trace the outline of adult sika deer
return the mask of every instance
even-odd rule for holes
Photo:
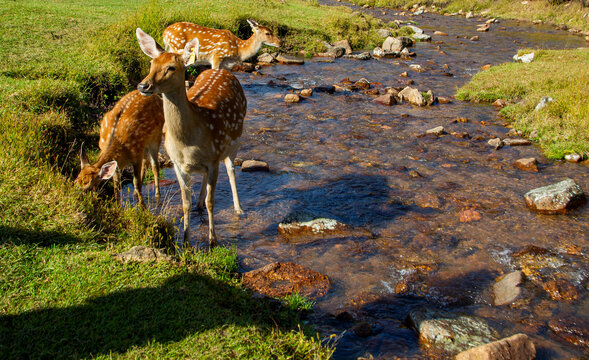
[[[99,184],[101,180],[107,180],[113,177],[116,198],[118,199],[120,187],[120,180],[117,171],[117,167],[122,169],[131,164],[134,170],[133,182],[134,186],[134,194],[141,206],[145,205],[141,192],[145,166],[145,159],[150,161],[156,185],[156,203],[160,198],[158,153],[161,141],[164,118],[162,99],[156,97],[146,98],[140,95],[139,91],[133,91],[120,99],[112,110],[105,114],[101,124],[99,146],[101,151],[96,164],[90,164],[82,145],[80,154],[81,170],[75,182],[86,191],[95,189]]]
[[[233,196],[235,212],[239,214],[243,213],[240,206],[236,188],[233,161],[239,146],[239,139],[242,133],[247,104],[243,90],[238,80],[230,72],[220,69],[212,69],[202,72],[187,92],[185,88],[185,66],[182,55],[166,52],[152,38],[137,27],[136,34],[140,46],[144,53],[152,58],[148,76],[137,86],[142,95],[162,94],[166,127],[165,148],[172,161],[181,189],[184,217],[184,243],[190,246],[190,225],[191,197],[190,180],[193,173],[203,173],[203,185],[206,184],[206,196],[205,200],[209,223],[209,247],[215,246],[217,242],[213,217],[215,188],[219,169],[219,162],[223,160],[226,166]],[[198,39],[187,42],[184,51],[188,55],[198,43]]]
[[[209,63],[213,69],[218,69],[223,62],[224,68],[226,62],[244,61],[257,54],[263,43],[271,46],[280,47],[280,39],[274,35],[268,28],[257,23],[256,21],[249,19],[248,22],[252,29],[253,33],[249,39],[245,40],[240,39],[228,30],[221,30],[209,28],[187,22],[181,22],[170,25],[163,31],[163,38],[164,44],[167,50],[172,52],[181,54],[187,43],[196,37],[199,40],[197,53],[195,57],[200,62]],[[185,63],[188,59],[185,54]]]

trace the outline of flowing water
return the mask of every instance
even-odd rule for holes
[[[586,46],[582,39],[557,30],[508,21],[493,25],[489,33],[476,33],[476,25],[480,20],[426,14],[413,19],[429,34],[438,29],[450,36],[433,36],[433,41],[415,44],[416,57],[410,60],[394,59],[353,60],[340,58],[331,63],[318,59],[307,60],[304,66],[274,66],[262,68],[261,75],[237,73],[249,101],[242,146],[237,157],[262,160],[270,164],[270,173],[246,173],[236,169],[238,190],[245,215],[235,219],[226,171],[221,168],[216,195],[215,221],[221,245],[236,246],[243,272],[274,262],[291,261],[328,275],[333,285],[327,295],[317,300],[314,314],[308,319],[322,335],[339,334],[336,359],[353,359],[370,354],[376,358],[422,358],[433,355],[420,346],[416,335],[402,324],[408,311],[421,303],[484,317],[504,337],[520,331],[533,337],[538,349],[538,358],[567,358],[586,355],[585,350],[559,338],[546,325],[553,317],[573,318],[582,323],[589,321],[587,290],[589,238],[589,205],[567,215],[548,216],[535,214],[525,207],[523,196],[528,190],[571,178],[589,192],[589,165],[547,160],[537,146],[491,148],[486,140],[508,133],[493,106],[459,101],[420,108],[406,104],[387,106],[372,103],[373,97],[360,92],[318,93],[298,104],[285,104],[282,98],[289,90],[337,84],[346,77],[353,81],[363,78],[387,86],[402,86],[407,79],[398,76],[406,71],[421,91],[432,90],[438,96],[452,97],[483,65],[508,62],[519,48],[558,48]],[[550,249],[563,261],[581,296],[571,303],[552,300],[544,291],[535,292],[528,304],[513,308],[492,306],[491,287],[496,278],[519,267],[513,254],[529,245]],[[291,244],[277,233],[277,224],[294,210],[304,210],[371,231],[372,236],[342,238]],[[176,182],[163,188],[164,212],[179,220],[183,211]],[[515,159],[535,156],[539,161],[539,173],[521,171],[513,166]],[[200,216],[193,214],[193,242],[206,242],[207,225]],[[373,335],[362,339],[349,329],[359,320],[371,324]],[[478,221],[460,222],[460,211],[474,209],[482,216]],[[425,130],[442,125],[448,134],[440,137],[419,137]],[[334,315],[348,311],[356,321],[337,321]],[[413,275],[418,284],[408,282],[408,291],[400,291],[398,286]],[[409,64],[418,64],[427,70],[421,74],[411,70]],[[408,18],[382,15],[374,9],[370,12],[387,20]],[[201,177],[195,177],[193,193],[197,196]],[[470,138],[452,137],[451,132],[468,133]],[[167,168],[166,177],[175,181],[173,170]],[[469,119],[467,123],[452,123],[458,117]],[[477,43],[469,40],[473,34],[481,38]]]

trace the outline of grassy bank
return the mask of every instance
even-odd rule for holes
[[[350,0],[350,2],[360,5],[367,4],[371,6],[383,7],[402,8],[408,9],[416,4],[421,5],[436,5],[436,11],[443,13],[454,13],[460,10],[464,12],[472,11],[477,14],[482,14],[493,17],[516,19],[531,21],[540,20],[544,22],[559,25],[563,24],[570,28],[577,29],[583,31],[589,31],[589,21],[583,16],[589,12],[589,7],[583,5],[583,1],[577,0],[568,1],[550,0],[518,1],[512,0],[500,0],[496,1],[488,0],[426,0]]]
[[[158,39],[166,25],[181,20],[193,21],[207,26],[230,29],[242,38],[251,34],[246,19],[251,17],[270,27],[281,36],[288,52],[321,50],[323,42],[348,38],[355,48],[373,47],[379,40],[374,31],[387,25],[343,8],[325,8],[314,2],[242,1],[217,2],[129,1],[99,0],[90,3],[76,0],[46,2],[29,0],[3,3],[3,20],[0,24],[0,122],[0,254],[0,358],[140,357],[243,358],[328,358],[332,350],[323,346],[309,333],[298,328],[299,314],[290,307],[277,307],[274,303],[251,299],[235,275],[237,261],[234,251],[219,249],[211,255],[197,254],[175,264],[125,264],[112,257],[112,253],[124,251],[134,245],[148,245],[174,251],[176,233],[169,221],[139,209],[122,208],[103,196],[81,193],[71,185],[79,168],[77,153],[82,140],[96,154],[98,118],[119,98],[136,84],[147,71],[148,59],[141,53],[134,37],[134,28],[140,26]],[[308,308],[304,301],[296,297],[290,300],[294,307]]]
[[[513,122],[513,126],[538,141],[548,157],[560,159],[568,153],[582,153],[586,159],[589,155],[589,106],[587,94],[589,87],[589,48],[580,50],[535,50],[535,60],[529,64],[517,63],[508,63],[493,67],[474,76],[472,80],[458,91],[458,98],[465,100],[485,101],[492,102],[499,98],[511,103],[501,110],[501,114],[507,119]],[[555,100],[539,111],[533,110],[543,96],[549,96]]]

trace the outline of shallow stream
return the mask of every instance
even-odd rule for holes
[[[449,34],[413,46],[417,56],[409,60],[384,58],[365,61],[340,58],[331,63],[315,57],[301,66],[264,66],[260,75],[237,73],[249,101],[242,146],[238,158],[263,160],[270,165],[270,173],[246,173],[236,169],[238,190],[245,216],[235,218],[227,176],[222,165],[216,193],[215,221],[221,245],[236,246],[243,272],[274,262],[291,261],[328,275],[333,285],[326,296],[317,300],[314,314],[308,319],[322,335],[340,334],[335,359],[353,359],[370,354],[376,358],[418,358],[442,356],[423,349],[414,333],[402,324],[410,309],[422,303],[483,317],[505,337],[520,331],[532,336],[537,346],[539,359],[582,357],[587,348],[575,346],[551,330],[547,323],[553,318],[576,319],[587,332],[589,317],[589,299],[586,295],[589,272],[589,205],[567,215],[536,215],[526,207],[522,196],[529,190],[571,178],[589,193],[589,165],[547,160],[536,146],[508,147],[496,151],[486,143],[491,137],[504,137],[508,131],[492,105],[456,101],[422,108],[406,104],[385,106],[371,102],[374,97],[360,92],[316,93],[299,104],[285,104],[283,96],[295,89],[338,84],[345,78],[355,81],[365,77],[378,89],[403,86],[411,78],[422,92],[431,89],[436,96],[452,97],[483,65],[509,62],[519,48],[558,48],[587,46],[582,38],[552,28],[503,20],[486,33],[476,33],[476,24],[484,20],[426,14],[412,18],[430,36],[435,29]],[[513,308],[492,306],[491,287],[496,278],[520,267],[512,254],[531,245],[551,250],[568,265],[562,268],[581,296],[573,302],[555,301],[544,292],[537,292],[527,304]],[[278,235],[277,224],[295,210],[304,210],[368,230],[373,236],[342,238],[292,244]],[[163,188],[164,212],[180,221],[182,210],[177,182]],[[193,242],[206,242],[207,222],[193,213]],[[522,171],[513,166],[515,159],[537,157],[540,169],[537,173]],[[359,338],[351,329],[359,321],[370,323],[373,335]],[[427,129],[443,125],[447,134],[440,137],[417,137]],[[480,220],[461,222],[460,211],[475,209],[481,216]],[[373,15],[389,20],[409,18],[383,14],[378,10],[366,10]],[[339,321],[334,316],[345,311],[353,315],[353,321]],[[413,274],[414,280],[401,292],[398,286]],[[197,197],[201,177],[195,177],[193,197]],[[420,64],[426,71],[422,73],[411,70],[409,64]],[[176,180],[172,169],[166,169],[166,178]],[[455,118],[467,118],[467,123],[452,123]],[[453,136],[451,132],[470,134],[465,138]],[[481,38],[475,42],[468,39],[476,34]],[[406,70],[408,78],[398,76]]]

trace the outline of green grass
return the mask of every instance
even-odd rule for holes
[[[311,311],[315,303],[299,293],[294,293],[284,296],[282,299],[283,304],[287,307],[295,311]]]
[[[589,154],[589,103],[587,102],[589,85],[589,49],[579,49],[575,50],[535,50],[535,60],[527,64],[512,62],[493,67],[474,76],[470,83],[458,90],[458,99],[493,102],[497,99],[507,100],[511,104],[501,110],[501,114],[507,119],[513,122],[514,127],[529,136],[535,131],[537,140],[548,157],[558,159],[569,153],[578,153],[587,158]],[[543,96],[550,96],[555,100],[539,111],[533,110]]]
[[[83,140],[95,158],[98,121],[114,102],[132,88],[147,72],[148,59],[141,53],[134,37],[135,27],[141,27],[158,39],[166,25],[182,20],[193,21],[207,26],[230,29],[243,39],[251,34],[246,19],[251,17],[273,29],[282,39],[287,52],[324,50],[322,42],[348,38],[354,48],[368,48],[380,42],[375,30],[393,26],[343,8],[326,8],[313,1],[209,1],[188,2],[136,0],[132,1],[26,0],[2,3],[3,20],[0,24],[0,120],[0,320],[0,358],[185,358],[318,359],[329,358],[333,349],[316,339],[309,329],[299,327],[300,310],[312,306],[307,300],[293,298],[291,306],[276,307],[274,302],[253,299],[242,287],[236,273],[237,262],[234,250],[218,249],[211,254],[184,254],[178,264],[124,264],[113,258],[112,253],[124,251],[135,245],[158,247],[174,254],[177,230],[165,219],[138,208],[121,207],[104,194],[84,194],[72,186],[73,179],[79,170],[78,149]]]
[[[350,2],[360,5],[367,4],[371,6],[382,7],[402,8],[409,9],[415,4],[422,5],[437,5],[437,12],[446,13],[454,13],[460,10],[464,12],[472,11],[478,14],[482,13],[491,17],[508,18],[532,21],[537,20],[558,25],[563,24],[569,27],[584,31],[589,31],[589,23],[584,15],[589,12],[588,8],[583,6],[582,1],[576,0],[559,2],[561,1],[541,0],[527,1],[527,5],[518,0],[430,0],[426,1],[422,0],[350,0]]]

